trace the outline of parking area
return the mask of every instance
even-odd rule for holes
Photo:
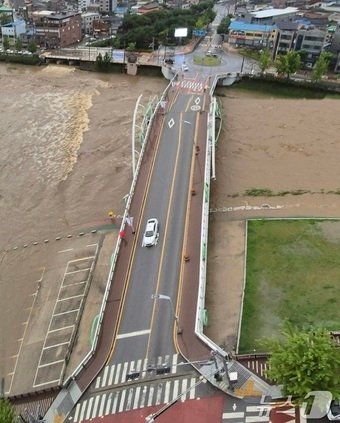
[[[4,377],[6,395],[14,395],[52,387],[61,383],[64,377],[68,363],[79,336],[78,329],[91,285],[94,284],[97,298],[99,292],[103,293],[106,278],[93,278],[93,272],[106,234],[91,233],[78,236],[22,247],[4,254],[2,258],[2,267],[5,280],[1,280],[2,294],[0,298],[0,306],[4,313],[1,328],[0,361],[1,376]],[[91,321],[99,311],[101,299],[99,297],[97,303],[86,312],[90,315],[85,319]],[[86,341],[85,349],[89,350],[90,344]],[[110,263],[106,256],[107,269]],[[114,247],[110,244],[111,254]],[[83,335],[88,339],[88,332]],[[10,282],[16,280],[15,286]],[[84,347],[83,339],[80,344]]]

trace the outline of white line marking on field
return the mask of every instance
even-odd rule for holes
[[[73,250],[73,248],[69,248],[71,249],[67,249],[58,251],[58,253],[63,253],[68,252]]]

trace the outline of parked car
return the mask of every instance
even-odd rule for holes
[[[331,403],[330,408],[327,414],[327,416],[328,420],[333,421],[340,421],[340,399],[336,399],[338,400],[333,400]]]
[[[159,224],[157,219],[156,218],[152,218],[147,221],[147,222],[143,238],[142,247],[149,247],[157,244],[159,236]]]

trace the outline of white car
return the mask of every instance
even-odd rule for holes
[[[340,400],[333,400],[331,403],[330,408],[327,414],[327,416],[328,420],[333,421],[340,421]]]
[[[189,70],[189,68],[186,64],[182,64],[182,71],[185,72]]]
[[[159,226],[158,221],[156,218],[152,218],[147,221],[147,222],[143,238],[142,247],[147,247],[151,246],[156,245],[158,241],[159,235],[158,230],[159,232]]]

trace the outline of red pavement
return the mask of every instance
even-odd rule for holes
[[[160,423],[219,423],[222,418],[224,397],[221,395],[215,395],[217,396],[200,399],[190,400],[183,402],[179,401],[169,408],[162,414],[155,419],[155,422]],[[158,411],[163,407],[160,404],[159,406],[130,411],[114,415],[97,418],[91,420],[92,423],[144,423],[147,416]]]
[[[285,407],[281,407],[273,408],[270,413],[270,422],[273,423],[298,423],[300,422],[298,409],[294,409],[293,407],[287,406],[283,406]]]

